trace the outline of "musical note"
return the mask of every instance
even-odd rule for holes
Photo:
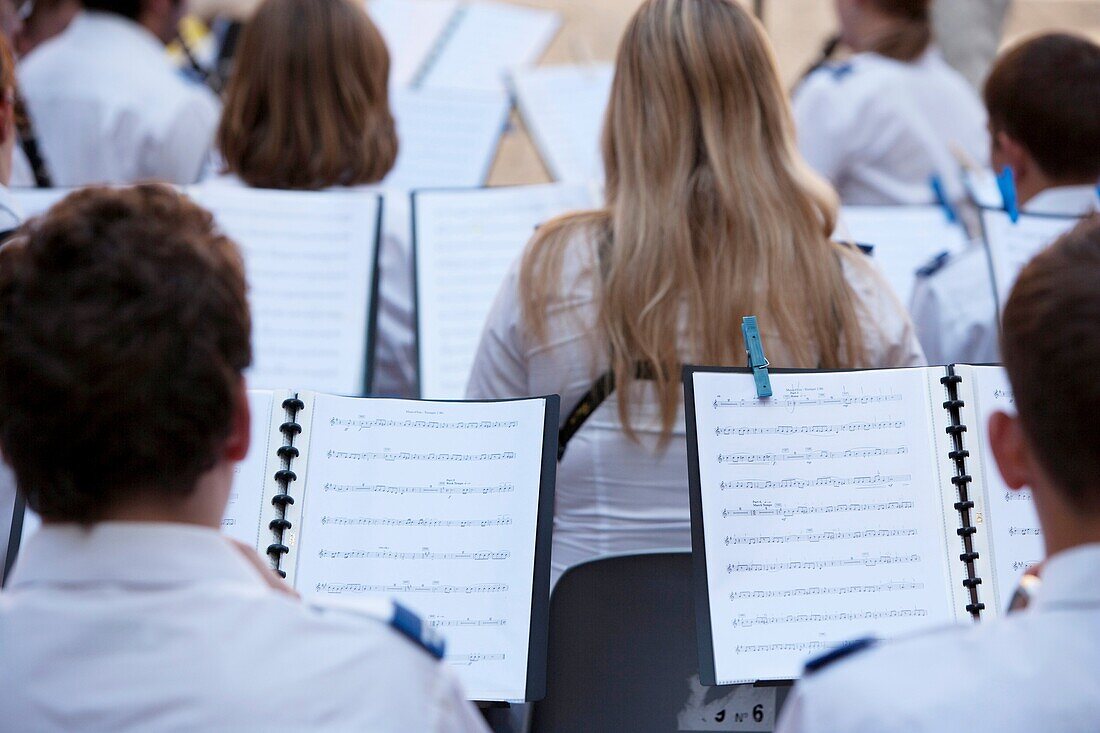
[[[906,445],[892,448],[870,447],[858,447],[838,451],[806,449],[802,451],[793,450],[785,448],[778,452],[760,453],[719,453],[716,460],[720,464],[730,464],[734,465],[749,464],[773,465],[779,462],[787,462],[791,461],[811,463],[815,461],[907,455],[909,450]]]
[[[1037,527],[1017,527],[1013,526],[1009,528],[1008,536],[1041,536],[1041,530]]]
[[[428,616],[428,626],[436,628],[469,627],[502,627],[508,624],[507,619],[490,617],[486,618],[461,618],[453,619],[436,616]]]
[[[424,430],[461,430],[466,431],[496,429],[513,429],[518,427],[519,421],[466,421],[450,422],[438,420],[409,419],[397,420],[378,418],[370,419],[361,417],[350,419],[331,417],[329,426],[342,428],[346,432],[352,430],[361,431],[379,428],[395,429],[402,428]]]
[[[734,648],[737,654],[757,653],[788,652],[810,653],[820,651],[835,645],[830,645],[823,642],[814,641],[812,642],[803,642],[749,645],[736,645]]]
[[[512,555],[509,551],[449,552],[432,552],[427,550],[416,552],[400,552],[383,549],[374,551],[360,550],[353,550],[341,551],[321,549],[318,554],[321,559],[374,559],[397,560],[427,560],[431,561],[454,560],[473,560],[477,561],[492,560],[506,560]]]
[[[862,557],[853,557],[824,560],[805,560],[781,562],[732,563],[727,565],[727,573],[760,572],[771,572],[787,570],[820,570],[841,567],[876,567],[886,565],[913,564],[921,562],[921,556],[917,554],[909,555],[885,555]]]
[[[893,511],[908,510],[914,508],[914,503],[910,501],[891,501],[893,502],[840,504],[817,506],[799,506],[787,508],[780,504],[773,504],[769,502],[754,502],[752,509],[723,509],[722,518],[760,516],[772,516],[788,518],[800,515],[879,511]]]
[[[724,545],[790,544],[788,543],[815,542],[892,537],[908,537],[917,536],[918,530],[911,529],[878,529],[866,530],[813,532],[802,534],[751,536],[726,536]]]
[[[456,665],[469,665],[487,661],[502,661],[506,659],[506,655],[502,653],[494,653],[490,654],[478,653],[458,655],[446,655],[445,659],[449,664]]]
[[[321,519],[321,525],[330,524],[344,526],[380,526],[403,527],[436,528],[444,527],[453,528],[508,526],[512,524],[512,518],[504,514],[492,519],[457,519],[401,518],[367,517],[345,517],[324,515]]]
[[[815,388],[792,387],[787,389],[783,397],[777,395],[767,399],[749,398],[726,398],[719,395],[713,401],[714,409],[723,408],[737,408],[770,409],[780,408],[792,411],[798,408],[809,407],[844,407],[878,405],[903,401],[903,396],[899,393],[853,395],[845,391],[838,395],[832,395]]]
[[[1030,489],[1023,489],[1019,490],[1006,490],[1004,493],[1004,500],[1007,502],[1021,501],[1026,502],[1031,502],[1032,498]]]

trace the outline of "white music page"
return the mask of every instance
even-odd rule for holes
[[[707,577],[716,676],[719,684],[798,678],[807,659],[863,636],[888,637],[956,619],[948,565],[947,537],[955,532],[946,526],[942,479],[935,455],[931,405],[926,369],[904,369],[847,373],[771,374],[774,398],[758,401],[751,374],[694,373],[694,381]]]
[[[390,56],[391,67],[390,80],[391,88],[398,89],[409,86],[429,58],[460,5],[457,0],[369,0],[366,9],[384,37]]]
[[[1003,309],[1017,277],[1024,267],[1033,257],[1075,226],[1081,219],[1072,217],[1042,216],[1021,214],[1017,222],[1012,222],[1008,214],[1002,211],[982,210],[982,220],[984,235],[991,263],[996,296],[999,308]]]
[[[264,495],[268,477],[267,473],[277,447],[272,445],[271,416],[276,393],[269,390],[248,390],[248,401],[251,418],[249,450],[244,460],[234,466],[233,484],[222,521],[222,532],[232,538],[261,550],[259,544],[264,506]]]
[[[301,525],[295,563],[295,586],[306,598],[336,598],[391,597],[418,613],[447,639],[446,660],[453,665],[472,699],[519,701],[525,698],[533,588],[535,538],[542,465],[545,401],[540,399],[493,403],[437,403],[382,399],[355,400],[324,395],[306,395],[312,402]]]

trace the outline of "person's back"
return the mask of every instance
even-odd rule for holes
[[[1011,490],[1031,489],[1049,557],[1041,569],[1042,582],[1027,609],[970,626],[947,629],[885,644],[829,663],[810,673],[797,686],[777,730],[783,733],[874,731],[878,733],[954,730],[1007,733],[1015,731],[1094,731],[1100,728],[1100,524],[1100,421],[1100,398],[1095,377],[1100,367],[1100,296],[1095,285],[1100,276],[1100,218],[1092,217],[1035,259],[1022,273],[1007,304],[1002,348],[1019,416],[995,415],[989,425],[990,441],[1004,480]]]
[[[812,166],[835,185],[845,205],[923,204],[935,202],[931,179],[938,176],[951,198],[962,198],[963,189],[954,147],[978,163],[986,159],[988,143],[982,104],[964,78],[951,68],[931,41],[926,1],[903,2],[916,16],[917,20],[884,20],[888,27],[899,22],[901,29],[893,32],[902,39],[915,33],[914,41],[890,45],[891,34],[864,26],[868,14],[875,15],[877,4],[897,5],[886,0],[852,0],[843,5],[859,6],[853,18],[842,9],[841,18],[849,44],[860,52],[846,61],[826,64],[811,72],[795,91],[793,104],[801,149]],[[877,10],[888,19],[895,16]]]
[[[542,226],[502,288],[487,323],[469,381],[467,396],[486,399],[556,392],[563,398],[563,431],[571,436],[559,468],[555,506],[554,573],[603,553],[690,547],[680,366],[685,363],[744,365],[741,316],[759,315],[770,362],[788,367],[903,366],[924,361],[908,318],[882,278],[861,253],[828,241],[836,216],[835,195],[798,158],[788,107],[763,30],[747,12],[727,0],[692,0],[677,6],[665,0],[645,2],[623,38],[604,134],[607,203],[604,209],[568,216]],[[590,393],[608,392],[605,401],[583,399]]]
[[[22,90],[37,130],[42,152],[56,186],[73,186],[95,183],[127,183],[156,178],[183,185],[197,181],[211,148],[220,103],[208,89],[185,79],[169,62],[161,39],[137,20],[113,11],[87,10],[77,15],[64,32],[43,44],[27,57],[19,71]],[[122,0],[94,0],[85,6],[108,8]]]
[[[27,730],[287,730],[484,731],[484,725],[441,660],[442,649],[415,615],[388,602],[344,610],[302,604],[252,548],[234,544],[218,531],[232,488],[235,465],[249,451],[250,417],[242,371],[251,363],[250,322],[241,254],[215,227],[211,215],[168,187],[147,185],[123,189],[90,189],[70,195],[41,219],[31,220],[0,252],[0,448],[29,506],[44,522],[20,551],[0,599],[0,718]]]

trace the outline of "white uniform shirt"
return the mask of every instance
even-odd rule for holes
[[[75,186],[93,183],[130,183],[148,179],[160,179],[183,185],[196,181],[210,148],[220,113],[219,101],[208,89],[184,78],[171,64],[162,43],[143,27],[116,14],[82,11],[63,33],[40,46],[18,67],[19,82],[38,135],[40,147],[55,186]]]
[[[977,162],[987,161],[989,148],[985,109],[963,76],[947,65],[939,51],[933,47],[909,64],[872,53],[862,53],[841,64],[826,65],[810,74],[794,93],[793,106],[801,151],[811,166],[833,183],[845,205],[928,204],[936,201],[931,185],[932,175],[939,175],[951,199],[959,199],[965,192],[950,145],[955,144]]]
[[[948,731],[1003,733],[1050,731],[1092,733],[1100,729],[1100,543],[1068,550],[1051,558],[1043,569],[1043,583],[1034,606],[1014,615],[883,644],[841,660],[805,677],[796,687],[783,712],[777,733],[914,733]]]
[[[383,237],[380,243],[377,321],[374,350],[375,357],[372,391],[373,395],[413,398],[417,396],[417,375],[411,247],[411,206],[409,193],[405,191],[389,190],[367,185],[355,189],[383,195]],[[239,187],[245,185],[236,175],[222,175],[207,181],[203,185],[225,185]]]
[[[269,589],[253,567],[214,530],[192,526],[165,524],[103,523],[88,530],[72,525],[43,527],[27,541],[0,599],[0,727],[31,731],[257,731],[262,730],[407,732],[412,731],[488,731],[475,709],[464,699],[458,682],[446,666],[389,625],[366,614],[307,605]]]
[[[1000,361],[997,308],[987,252],[982,240],[976,240],[957,255],[950,258],[933,271],[918,276],[910,308],[919,338],[930,364],[969,363],[995,363]],[[1100,209],[1096,189],[1090,186],[1069,186],[1044,190],[1021,208],[1026,213],[1052,215],[1080,216]]]
[[[682,409],[674,427],[671,441],[663,451],[658,446],[661,434],[658,400],[652,384],[642,382],[638,387],[643,399],[631,413],[640,443],[627,439],[617,415],[618,392],[613,393],[592,415],[572,439],[557,474],[552,560],[553,582],[569,567],[607,554],[664,549],[689,550],[691,545],[687,482],[686,437]],[[598,301],[595,246],[589,237],[579,236],[566,248],[559,292],[546,307],[549,318],[547,343],[538,343],[523,325],[518,288],[518,266],[512,268],[491,310],[472,369],[466,397],[477,399],[507,398],[555,393],[561,395],[561,423],[609,366],[606,344],[597,336]],[[845,276],[867,315],[865,337],[870,367],[924,365],[924,359],[908,317],[887,283],[869,261],[860,260],[854,265],[846,263]],[[780,343],[764,334],[765,352],[777,367],[789,362]]]

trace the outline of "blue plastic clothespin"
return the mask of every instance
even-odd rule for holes
[[[932,176],[930,180],[930,184],[937,202],[943,210],[948,221],[953,224],[958,222],[958,216],[954,207],[947,196],[945,187],[942,179],[938,174]]]
[[[773,395],[768,369],[770,365],[764,353],[756,316],[743,317],[742,330],[748,356],[748,366],[752,369],[758,398],[769,398]]]
[[[1013,223],[1018,222],[1020,214],[1018,206],[1018,197],[1012,167],[1006,166],[997,177],[997,184],[1002,196],[1004,208]]]

